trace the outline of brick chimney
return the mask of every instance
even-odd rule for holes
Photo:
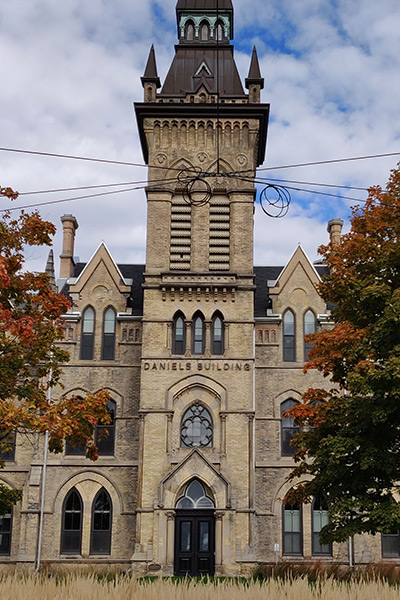
[[[63,225],[63,246],[62,253],[60,256],[60,279],[70,278],[75,264],[73,259],[74,253],[75,232],[78,227],[78,223],[75,217],[70,214],[61,216],[61,221]]]
[[[330,243],[333,245],[338,244],[340,241],[342,229],[344,223],[343,220],[339,219],[332,219],[328,222],[327,229],[327,230],[330,236]]]

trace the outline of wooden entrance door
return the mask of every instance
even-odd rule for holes
[[[175,575],[188,575],[190,576],[213,575],[215,570],[215,519],[214,512],[200,509],[195,511],[189,511],[179,510],[176,512],[175,527],[175,550],[174,569]]]

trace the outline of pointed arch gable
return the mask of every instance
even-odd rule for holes
[[[75,474],[70,477],[60,485],[51,502],[50,511],[56,514],[61,514],[64,499],[72,488],[77,489],[81,496],[84,503],[91,503],[94,497],[103,486],[110,496],[113,504],[113,514],[121,514],[124,510],[123,498],[121,493],[111,480],[102,474],[96,471],[83,470]],[[96,489],[93,489],[93,483],[97,484]],[[86,485],[89,481],[91,485]]]
[[[203,455],[199,450],[194,449],[183,461],[171,470],[169,474],[162,480],[159,489],[158,505],[161,507],[174,509],[176,502],[182,494],[183,489],[192,479],[197,479],[207,487],[211,491],[217,509],[222,509],[231,508],[232,504],[231,493],[231,484]]]
[[[219,410],[223,411],[227,410],[227,396],[226,389],[221,384],[209,377],[204,375],[193,375],[186,377],[175,383],[167,390],[166,399],[166,410],[173,410],[179,399],[180,394],[196,387],[207,391],[211,393],[219,404]]]

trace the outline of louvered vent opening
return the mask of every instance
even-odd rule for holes
[[[170,270],[190,270],[191,236],[191,206],[182,199],[175,199],[172,204],[171,215],[171,233],[170,256]]]
[[[229,200],[218,199],[213,201],[210,205],[210,233],[209,250],[210,254],[209,259],[209,269],[212,271],[220,271],[229,270],[230,228],[230,211]]]

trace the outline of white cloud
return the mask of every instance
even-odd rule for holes
[[[143,96],[140,80],[151,43],[155,44],[160,78],[164,78],[171,62],[176,35],[175,0],[63,0],[16,0],[0,4],[0,73],[2,84],[0,103],[1,146],[137,162],[143,162],[132,104]],[[272,103],[266,167],[346,157],[400,151],[399,99],[400,95],[400,6],[397,0],[302,0],[251,0],[234,0],[236,14],[237,62],[243,79],[247,74],[252,43],[256,41],[265,82],[263,101]],[[42,207],[40,212],[58,225],[61,214],[74,213],[80,223],[75,251],[86,261],[103,238],[117,262],[144,262],[145,192],[137,191]],[[255,264],[284,264],[299,241],[312,259],[316,258],[316,247],[327,240],[326,223],[331,216],[348,217],[351,202],[322,197],[293,194],[293,203],[287,218],[273,221],[256,210],[255,245]],[[147,169],[6,153],[1,152],[1,184],[25,191],[145,180]],[[366,187],[376,183],[384,184],[397,159],[392,158],[267,172],[262,175],[278,178]],[[20,196],[19,205],[73,196],[72,191],[54,195]],[[30,267],[40,269],[45,261],[42,250],[33,251]],[[61,250],[60,233],[55,242],[56,256]],[[357,191],[347,191],[344,195],[356,197]]]

